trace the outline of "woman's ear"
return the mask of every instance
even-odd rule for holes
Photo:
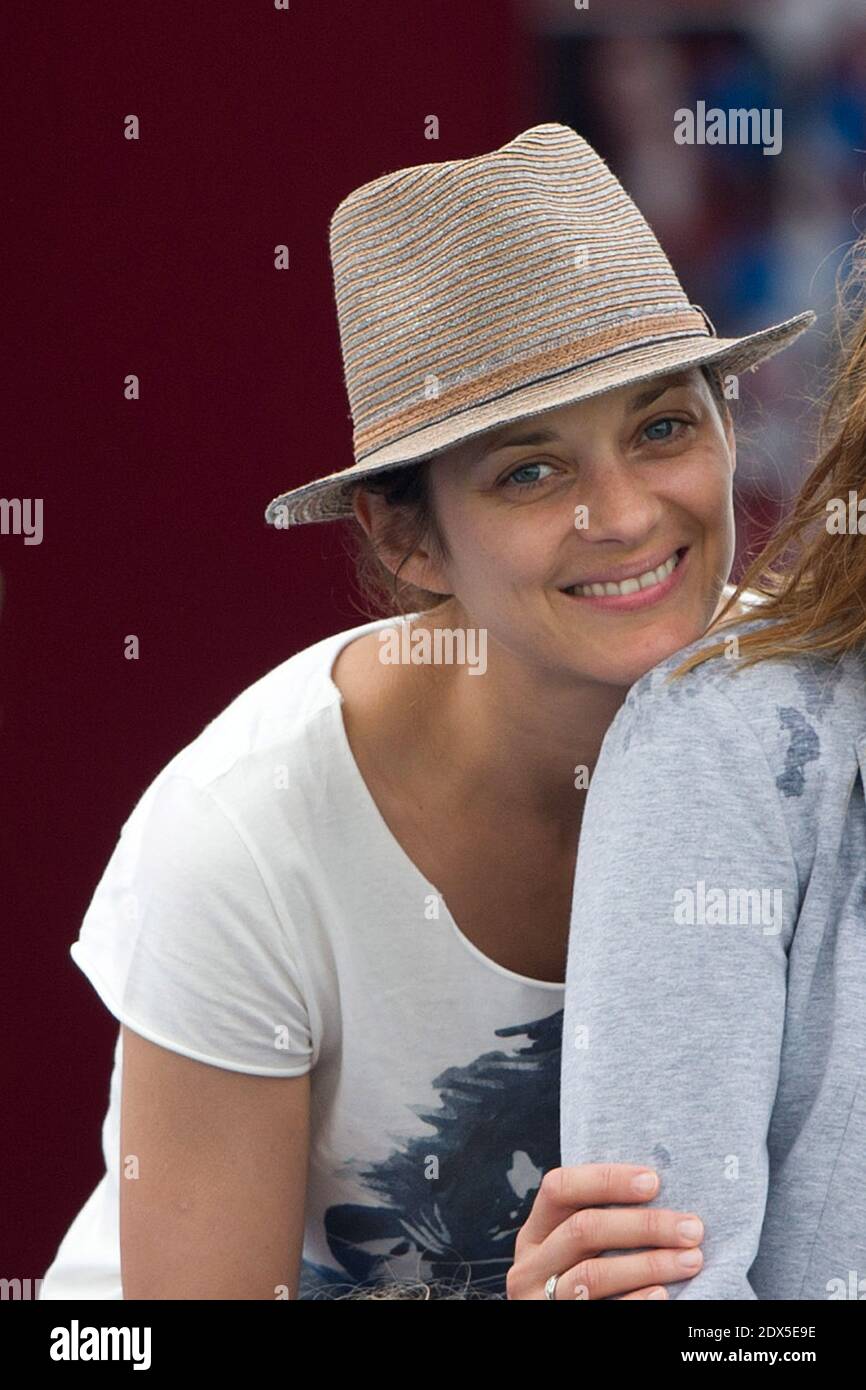
[[[405,529],[404,519],[400,508],[389,504],[383,495],[360,486],[355,489],[352,499],[353,510],[356,518],[374,547],[381,561],[391,566],[392,552],[399,548]]]
[[[359,486],[355,489],[352,499],[352,506],[356,518],[368,537],[380,561],[394,574],[399,570],[400,579],[420,589],[436,593],[442,592],[442,567],[436,557],[431,554],[417,534],[412,534],[411,523],[404,508],[389,504],[382,495]]]
[[[368,537],[372,537],[373,527],[373,517],[370,503],[372,499],[377,501],[381,500],[361,487],[356,487],[353,492],[351,502],[355,517]]]

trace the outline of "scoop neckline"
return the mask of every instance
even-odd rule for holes
[[[333,679],[332,672],[338,656],[353,640],[391,624],[409,622],[422,615],[414,613],[377,620],[341,634],[329,653],[325,674],[326,684],[332,696],[329,707],[333,709],[343,763],[388,854],[400,867],[404,877],[414,877],[427,891],[428,895],[435,895],[440,904],[440,921],[444,921],[468,953],[492,972],[513,982],[543,990],[564,993],[565,981],[553,982],[525,976],[498,963],[478,948],[461,930],[447,905],[444,895],[428,880],[388,826],[362,774],[350,744],[343,717],[343,694]]]
[[[523,975],[499,964],[479,949],[462,931],[450,911],[443,894],[423,874],[388,826],[362,774],[349,741],[343,717],[343,695],[333,678],[332,671],[339,654],[354,641],[367,634],[390,625],[410,622],[423,615],[418,612],[381,618],[337,634],[331,641],[324,676],[330,698],[329,707],[335,711],[338,740],[344,765],[388,854],[400,866],[404,876],[413,877],[438,899],[446,922],[465,950],[492,972],[511,981],[543,990],[563,992],[566,983],[541,980]],[[729,581],[723,586],[727,596],[734,591],[735,586]]]

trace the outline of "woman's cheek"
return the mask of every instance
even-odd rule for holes
[[[705,528],[722,530],[731,523],[732,511],[732,473],[719,462],[711,466],[694,470],[671,498],[679,507],[704,524]]]

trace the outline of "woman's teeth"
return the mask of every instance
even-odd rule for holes
[[[639,576],[631,577],[618,583],[614,582],[596,583],[572,586],[567,592],[587,596],[602,596],[625,595],[637,592],[660,583],[670,574],[679,562],[679,552],[675,552],[668,560],[654,570],[648,571]]]

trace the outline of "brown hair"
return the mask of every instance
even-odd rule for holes
[[[818,461],[802,485],[786,521],[749,566],[708,632],[721,626],[724,632],[758,617],[774,622],[753,632],[737,635],[736,648],[743,668],[773,657],[809,652],[839,655],[866,639],[866,541],[858,531],[830,532],[828,503],[847,503],[849,491],[858,494],[866,483],[866,236],[862,236],[852,249],[852,270],[839,278],[835,319],[837,350],[824,393],[817,403],[823,406],[818,433]],[[724,636],[688,656],[667,678],[674,680],[703,662],[727,652]],[[747,589],[764,597],[754,611],[732,616],[729,612]]]
[[[382,495],[393,512],[380,534],[379,547],[387,552],[402,551],[403,557],[395,573],[381,559],[373,542],[356,520],[349,538],[357,585],[373,616],[389,616],[395,610],[400,613],[429,611],[441,605],[450,595],[437,593],[419,588],[399,578],[402,567],[421,544],[425,545],[439,562],[448,559],[447,545],[435,512],[429,482],[430,459],[423,460],[372,475],[357,487]],[[702,370],[721,417],[725,419],[728,413],[722,378],[716,368],[704,366]]]

